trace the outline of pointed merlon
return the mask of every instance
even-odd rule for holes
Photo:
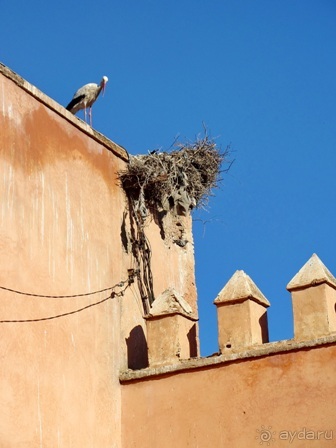
[[[188,303],[176,290],[172,288],[168,288],[161,294],[155,299],[150,310],[150,316],[157,316],[171,314],[179,314],[187,316],[192,318],[192,308]]]
[[[270,303],[248,275],[242,270],[237,270],[231,278],[218,295],[214,302],[217,305],[224,303],[235,303],[240,302],[247,299],[250,299],[266,307],[270,307]]]
[[[324,283],[328,284],[336,290],[336,280],[335,278],[322,262],[319,257],[314,253],[308,261],[299,271],[292,279],[287,286],[287,290],[290,291],[296,290],[318,285]]]

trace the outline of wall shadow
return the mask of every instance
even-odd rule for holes
[[[196,324],[194,324],[189,331],[187,335],[188,340],[189,344],[189,350],[190,356],[191,358],[199,356],[198,355],[197,343]]]
[[[268,324],[267,313],[266,311],[260,318],[259,321],[260,326],[261,330],[262,343],[266,343],[269,342]]]
[[[133,370],[137,370],[145,368],[149,366],[148,353],[148,348],[147,343],[143,329],[140,324],[132,329],[130,333],[128,338],[126,338],[127,352],[128,368]]]

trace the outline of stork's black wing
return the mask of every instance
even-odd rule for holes
[[[71,109],[83,99],[84,99],[85,95],[83,94],[84,95],[80,95],[72,99],[68,105],[66,107],[67,110],[71,111]]]

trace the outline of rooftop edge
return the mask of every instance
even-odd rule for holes
[[[19,75],[0,61],[0,73],[13,82],[43,104],[55,112],[69,122],[112,152],[117,156],[127,162],[129,161],[129,155],[126,149],[112,141],[99,132],[90,127],[89,125],[68,111],[62,106]]]
[[[313,340],[297,342],[293,339],[267,343],[261,345],[248,347],[246,350],[237,352],[231,351],[227,353],[215,356],[200,358],[193,358],[182,360],[177,364],[167,365],[153,368],[149,367],[141,370],[128,370],[120,372],[119,379],[121,383],[126,383],[134,381],[138,381],[169,374],[180,373],[196,369],[209,368],[219,365],[223,365],[235,361],[241,361],[289,352],[304,349],[310,349],[317,348],[328,345],[336,344],[336,334],[331,335]]]

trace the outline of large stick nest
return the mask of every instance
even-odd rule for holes
[[[154,151],[147,155],[131,156],[127,171],[120,173],[119,177],[124,189],[135,205],[136,211],[144,219],[148,214],[148,209],[152,209],[165,212],[172,211],[180,215],[184,215],[190,210],[196,207],[204,207],[212,194],[212,190],[218,186],[221,173],[228,170],[231,164],[228,160],[229,154],[229,146],[223,152],[217,147],[216,143],[207,136],[202,139],[198,138],[195,142],[184,144],[180,143],[170,152],[160,152]],[[222,168],[223,164],[227,164],[226,170]]]

